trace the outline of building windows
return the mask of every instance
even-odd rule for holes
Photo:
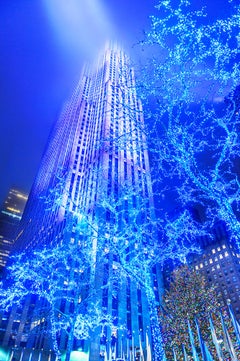
[[[75,95],[76,101],[70,115],[66,114],[66,124],[62,124],[71,126],[71,133],[67,135],[68,129],[64,130],[66,137],[64,145],[61,149],[56,148],[56,153],[59,149],[60,158],[59,163],[61,165],[61,159],[65,158],[64,166],[68,166],[68,157],[71,151],[71,169],[69,186],[73,197],[69,198],[69,202],[75,201],[73,208],[86,210],[89,218],[96,220],[93,203],[100,199],[99,190],[103,190],[104,196],[107,192],[112,200],[113,190],[117,199],[123,177],[129,188],[140,188],[135,193],[130,190],[128,199],[125,203],[124,216],[128,222],[128,213],[132,207],[136,208],[140,201],[137,193],[145,191],[145,195],[151,192],[150,180],[143,173],[143,167],[148,166],[148,158],[144,141],[141,134],[141,128],[137,127],[138,119],[138,105],[135,99],[135,92],[128,94],[131,90],[127,86],[126,90],[117,88],[118,84],[114,84],[111,92],[108,84],[103,85],[106,75],[110,63],[106,63],[104,69],[99,69],[97,73],[91,74],[91,69],[86,71],[89,76],[82,79],[83,89],[79,89],[80,99]],[[104,255],[107,265],[101,265],[100,271],[101,275],[97,281],[102,288],[100,294],[103,308],[113,310],[112,314],[117,322],[117,310],[120,304],[124,311],[124,315],[127,319],[127,326],[130,335],[138,320],[139,329],[143,329],[144,336],[148,322],[147,314],[142,317],[142,296],[140,290],[136,291],[135,286],[131,287],[130,280],[126,282],[126,291],[117,292],[117,285],[110,283],[110,277],[117,269],[117,263],[112,261],[112,254],[108,249],[108,239],[103,239]],[[103,146],[110,140],[108,130],[114,143],[118,135],[122,142],[122,148],[118,154],[118,160],[114,155],[109,153],[109,148],[106,153]],[[117,224],[114,213],[107,210],[102,212],[102,216],[106,221],[106,229],[110,230],[110,226]],[[85,242],[85,238],[75,238],[75,228],[66,233],[68,242],[80,244]],[[59,302],[60,312],[74,311],[74,305],[67,302]],[[145,208],[152,206],[150,199],[143,207],[144,218],[150,214]],[[112,57],[111,68],[111,76],[115,76],[117,69]],[[72,275],[81,281],[84,274],[79,270]],[[61,236],[58,241],[63,242],[62,235],[66,229],[66,224],[61,226]],[[119,104],[118,93],[123,99],[123,104]],[[131,306],[139,311],[137,315],[131,310]],[[118,152],[119,142],[112,151]],[[138,305],[132,304],[137,295]],[[106,135],[105,139],[100,138],[106,129]],[[96,208],[95,213],[101,213]],[[130,254],[130,248],[125,252]],[[136,316],[136,322],[131,319]],[[121,158],[124,152],[125,159]],[[154,289],[157,293],[157,284]],[[73,166],[76,171],[71,171]],[[103,181],[100,177],[104,174]],[[84,97],[80,91],[83,90]],[[106,98],[102,99],[105,93]]]

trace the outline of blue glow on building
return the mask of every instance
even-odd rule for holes
[[[66,104],[49,138],[48,146],[43,158],[22,219],[21,233],[16,243],[16,250],[31,252],[37,249],[27,262],[20,258],[21,285],[17,280],[14,293],[21,289],[26,282],[35,294],[46,299],[50,303],[54,299],[54,314],[48,322],[62,329],[57,333],[52,329],[53,346],[62,353],[67,349],[67,360],[70,356],[69,350],[81,348],[91,361],[114,357],[122,359],[129,353],[138,355],[140,352],[149,353],[152,346],[152,338],[155,339],[155,355],[162,354],[161,339],[156,306],[159,301],[162,290],[161,273],[154,260],[154,253],[157,249],[157,232],[154,228],[155,219],[149,162],[141,103],[137,96],[133,70],[125,53],[117,45],[107,45],[105,50],[93,66],[85,65],[79,82],[71,98]],[[42,336],[41,330],[46,322],[45,315],[41,318],[32,315],[31,328],[40,331],[26,339],[29,309],[29,301],[23,305],[25,317],[21,322],[21,328],[14,342],[18,347],[26,344],[27,348],[44,349],[51,347],[48,340]],[[50,276],[54,271],[59,272],[60,263],[65,263],[65,268],[54,277],[58,280],[62,277],[62,283],[69,292],[66,297],[56,303]],[[33,298],[30,303],[36,303],[36,310],[45,303]],[[75,248],[74,254],[65,253],[69,245]],[[55,256],[48,256],[48,249],[55,252]],[[61,323],[67,317],[65,330]],[[36,262],[40,271],[34,273]],[[43,291],[39,291],[39,286],[43,282]],[[74,334],[68,334],[71,325]],[[72,292],[76,296],[71,304]],[[81,253],[78,261],[75,256]],[[6,335],[5,342],[10,342]],[[51,273],[50,265],[54,265]],[[65,292],[63,287],[61,294]],[[53,317],[59,317],[58,321]],[[85,308],[81,309],[83,303]]]
[[[208,233],[217,220],[222,220],[226,225],[233,241],[238,238],[240,228],[239,215],[239,175],[235,169],[239,162],[239,98],[237,85],[240,77],[239,48],[239,12],[223,21],[218,21],[210,26],[200,22],[206,17],[203,11],[191,12],[185,10],[191,3],[187,0],[179,0],[177,5],[169,0],[160,3],[158,7],[166,16],[152,17],[152,26],[144,45],[159,49],[144,73],[147,81],[143,85],[143,99],[155,98],[157,111],[150,113],[153,157],[157,168],[154,180],[160,201],[167,198],[169,189],[177,196],[182,209],[174,219],[167,214],[156,223],[146,133],[150,130],[145,127],[141,102],[137,94],[134,73],[128,58],[117,45],[107,45],[104,52],[93,65],[86,64],[75,90],[63,110],[53,129],[26,207],[16,245],[16,251],[26,252],[18,258],[19,266],[12,294],[7,295],[11,302],[30,292],[20,311],[17,306],[13,308],[3,341],[4,346],[26,347],[30,350],[53,349],[59,360],[64,353],[67,361],[81,351],[91,361],[144,358],[153,361],[164,360],[157,309],[161,300],[162,286],[162,275],[159,265],[167,258],[185,260],[191,249],[196,250],[191,241]],[[67,18],[73,20],[73,28],[79,21],[74,11],[77,2],[73,1],[59,9],[65,9]],[[191,207],[204,207],[202,222],[196,220],[190,211]],[[92,7],[92,15],[99,17],[97,7]],[[222,101],[225,93],[230,95],[225,106]],[[222,114],[216,105],[219,100],[221,105]]]

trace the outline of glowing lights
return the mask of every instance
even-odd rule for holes
[[[2,213],[12,217],[15,218],[19,219],[20,221],[21,217],[21,216],[18,215],[11,212],[9,212],[2,210]]]
[[[213,209],[207,208],[208,228],[217,216],[239,231],[240,226],[234,217],[232,202],[240,202],[238,178],[228,175],[234,156],[239,156],[237,137],[239,124],[230,104],[226,109],[226,116],[222,117],[208,103],[210,93],[204,94],[203,102],[196,113],[192,107],[195,100],[201,98],[199,83],[204,84],[204,92],[210,80],[224,86],[221,91],[229,86],[230,78],[235,84],[240,73],[238,63],[234,69],[234,76],[227,66],[229,59],[233,60],[233,54],[229,49],[229,38],[220,40],[227,24],[219,22],[211,26],[196,27],[204,12],[192,13],[183,12],[184,5],[188,5],[188,1],[180,1],[179,9],[172,9],[170,0],[161,3],[170,12],[165,18],[153,17],[152,29],[148,35],[148,43],[158,45],[167,57],[159,64],[158,59],[153,59],[154,74],[147,72],[146,91],[159,98],[159,110],[152,119],[150,131],[157,135],[157,139],[152,139],[152,152],[156,160],[157,173],[152,175],[156,183],[162,182],[159,188],[160,194],[169,189],[166,180],[171,184],[175,179],[174,189],[182,208],[175,218],[164,214],[161,219],[155,219],[150,197],[144,197],[144,192],[151,195],[151,184],[144,177],[149,170],[137,164],[137,157],[143,162],[146,147],[141,126],[134,120],[139,108],[132,110],[131,117],[123,116],[122,121],[127,131],[121,137],[130,149],[121,165],[117,140],[114,145],[115,155],[110,157],[109,152],[102,152],[96,162],[89,162],[84,152],[82,158],[94,170],[81,179],[83,172],[72,171],[68,155],[74,153],[75,139],[80,143],[84,139],[76,131],[83,125],[74,121],[85,121],[76,110],[80,104],[89,108],[80,110],[89,114],[88,123],[95,129],[99,128],[99,133],[85,133],[91,141],[100,136],[100,129],[112,130],[105,121],[106,117],[96,113],[105,101],[99,93],[94,94],[99,103],[94,112],[88,92],[84,94],[85,99],[78,99],[78,94],[84,90],[79,85],[71,103],[67,105],[64,115],[57,124],[54,145],[57,149],[48,154],[53,170],[58,160],[61,167],[61,175],[49,174],[43,164],[41,173],[45,183],[45,173],[53,186],[48,192],[46,202],[47,214],[41,214],[42,219],[47,220],[38,234],[34,234],[38,241],[60,245],[52,248],[36,250],[33,256],[21,255],[11,269],[15,285],[0,296],[7,306],[24,298],[30,291],[48,301],[51,330],[55,352],[58,353],[57,334],[63,330],[69,333],[69,349],[73,336],[80,339],[88,339],[96,328],[107,325],[112,331],[116,318],[111,310],[103,314],[102,299],[96,303],[96,293],[103,294],[106,289],[115,303],[121,284],[128,278],[145,292],[145,309],[149,311],[149,319],[154,347],[154,360],[164,360],[161,333],[157,311],[157,303],[152,280],[152,269],[158,264],[162,265],[167,259],[179,259],[184,263],[188,254],[198,250],[192,241],[207,232],[187,209],[193,204],[214,205]],[[102,38],[113,33],[98,1],[56,0],[45,0],[45,5],[60,42],[68,46],[74,44],[89,53],[96,48],[96,33]],[[102,75],[102,69],[112,64],[109,59],[125,63],[122,52],[109,49],[101,64],[106,64],[95,75],[90,72],[84,78],[86,88],[88,79],[98,79],[90,85],[103,93],[107,90],[98,86],[106,79]],[[60,314],[58,307],[59,299],[63,299],[74,311]],[[126,164],[126,191],[120,181],[118,169]],[[117,109],[128,114],[132,103],[125,104],[111,110],[114,115]],[[123,88],[122,94],[137,104],[137,99],[130,90]],[[72,360],[80,358],[88,360],[88,355],[75,350],[71,355]],[[113,196],[106,196],[108,189],[104,188],[106,179],[109,185],[116,184]],[[94,201],[94,210],[87,205],[90,187]],[[200,160],[203,153],[208,155],[209,163],[205,169]],[[63,217],[55,227],[55,216],[60,207]],[[230,30],[237,27],[237,19],[232,17],[229,21]],[[105,169],[112,175],[106,176],[97,164],[107,163]],[[115,98],[113,94],[105,94],[106,99],[117,99],[117,90]],[[72,134],[60,133],[68,129],[70,122]],[[175,38],[177,43],[171,43],[168,38]],[[209,69],[209,56],[214,66]],[[139,140],[137,152],[133,145]],[[95,152],[87,146],[82,150]],[[85,215],[81,208],[89,210]],[[114,125],[120,120],[114,118]],[[127,151],[123,145],[121,152]],[[120,88],[122,84],[117,84],[116,89]],[[231,101],[237,106],[232,96]],[[131,342],[136,341],[133,335]],[[140,194],[136,195],[136,187]]]
[[[28,199],[28,197],[23,195],[24,194],[18,193],[15,195],[19,198],[26,200]]]
[[[240,204],[239,176],[236,170],[239,157],[239,128],[240,120],[238,112],[240,106],[239,99],[239,93],[240,65],[239,61],[240,51],[235,39],[240,30],[240,16],[238,8],[226,19],[206,24],[206,16],[203,11],[191,12],[190,1],[174,1],[159,2],[158,8],[162,13],[158,16],[153,16],[151,29],[148,33],[145,41],[146,47],[153,47],[155,52],[162,55],[153,56],[146,67],[145,80],[141,85],[145,92],[143,96],[144,101],[150,95],[156,99],[156,109],[150,116],[151,120],[152,144],[151,148],[155,159],[155,169],[156,173],[151,176],[155,179],[156,189],[160,198],[165,199],[167,194],[172,193],[178,200],[181,210],[175,220],[168,223],[169,216],[166,225],[168,234],[174,237],[174,233],[179,235],[181,221],[185,229],[183,231],[184,237],[188,236],[190,240],[202,236],[204,232],[208,233],[215,223],[220,220],[225,223],[231,238],[236,240],[239,246],[240,223],[237,214]],[[200,220],[195,222],[191,213],[186,218],[186,209],[200,208]],[[221,100],[226,96],[224,104]],[[184,221],[190,224],[184,226]],[[173,184],[172,188],[167,183]]]
[[[89,360],[89,356],[88,353],[86,353],[82,351],[72,351],[70,357],[70,361],[87,361]],[[63,354],[61,358],[63,360],[61,361],[65,361],[65,354]]]
[[[0,360],[4,361],[8,361],[9,359],[9,351],[5,350],[2,348],[0,348]]]
[[[10,207],[7,207],[7,211],[8,210],[15,213],[20,213],[22,212],[18,209]]]

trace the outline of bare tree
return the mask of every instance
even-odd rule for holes
[[[161,300],[161,294],[163,293],[161,276],[158,280],[158,291],[153,279],[153,267],[162,268],[166,260],[173,259],[178,259],[185,263],[187,254],[201,251],[193,240],[193,233],[195,230],[194,221],[186,215],[182,219],[178,219],[178,228],[173,220],[164,224],[154,216],[154,211],[148,209],[147,205],[148,199],[138,196],[137,205],[133,210],[129,205],[133,190],[129,187],[121,189],[122,193],[116,202],[110,197],[102,199],[98,207],[109,213],[109,218],[116,221],[109,224],[103,223],[100,217],[97,222],[100,230],[98,238],[104,235],[102,242],[104,244],[105,252],[115,255],[115,266],[118,270],[118,277],[128,277],[139,286],[146,295],[149,311],[154,350],[153,356],[155,360],[161,359],[164,357],[159,319],[157,309]],[[160,293],[160,299],[155,295]],[[152,213],[151,218],[148,212]]]
[[[2,309],[8,310],[14,305],[20,305],[24,303],[27,296],[33,295],[38,296],[38,301],[32,316],[32,328],[36,325],[45,324],[47,327],[41,327],[41,332],[50,334],[55,352],[59,359],[61,354],[59,349],[58,338],[61,333],[67,334],[67,347],[66,360],[70,359],[74,338],[81,339],[88,339],[90,335],[97,327],[101,328],[106,324],[110,325],[112,321],[111,317],[103,313],[101,306],[95,302],[96,298],[96,291],[90,281],[91,277],[91,273],[95,266],[96,261],[91,242],[88,241],[90,236],[86,231],[86,225],[83,219],[75,216],[73,221],[68,218],[68,226],[72,228],[74,220],[75,228],[75,239],[70,242],[63,238],[61,242],[55,245],[49,245],[44,248],[23,252],[18,255],[12,257],[11,264],[8,268],[7,273],[7,277],[1,285],[0,305]]]
[[[240,18],[239,9],[233,2],[225,0],[231,10],[228,17],[211,22],[204,10],[194,10],[190,1],[186,0],[172,1],[162,1],[156,6],[159,11],[159,15],[152,16],[151,28],[142,44],[146,53],[152,55],[141,72],[139,88],[148,111],[145,116],[149,118],[149,138],[154,167],[152,176],[155,190],[161,206],[172,195],[177,198],[179,208],[184,210],[194,207],[203,209],[201,216],[209,234],[215,222],[221,220],[225,223],[231,238],[236,240],[239,248],[239,193],[239,110],[240,106],[239,95],[240,64],[239,59],[240,54],[239,39]]]

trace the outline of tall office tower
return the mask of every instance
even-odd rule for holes
[[[11,188],[8,193],[0,212],[0,270],[4,268],[6,264],[10,252],[11,252],[16,235],[17,229],[22,216],[27,199],[27,195],[21,191],[15,188]]]
[[[102,359],[107,351],[107,340],[111,340],[111,352],[115,353],[115,358],[122,358],[122,353],[146,348],[146,333],[151,341],[148,304],[145,293],[134,279],[126,275],[125,280],[115,278],[119,264],[118,248],[124,239],[124,245],[128,244],[129,262],[141,236],[139,230],[144,222],[148,220],[150,233],[151,222],[154,218],[154,213],[148,154],[144,130],[143,116],[141,103],[137,97],[133,70],[125,53],[116,46],[108,46],[94,66],[85,66],[75,92],[67,103],[51,134],[37,177],[31,191],[22,222],[22,229],[16,247],[21,250],[34,248],[44,244],[48,245],[69,242],[80,242],[73,219],[85,217],[94,230],[91,240],[95,252],[96,262],[89,281],[97,291],[96,303],[100,304],[106,314],[111,315],[113,319],[113,326],[102,329],[102,335],[95,333],[89,342],[84,344],[84,349],[89,351],[89,360],[93,361]],[[161,287],[156,280],[158,271],[155,267],[152,277],[156,296]],[[64,349],[66,342],[66,336],[60,335],[60,348]],[[35,348],[39,345],[36,340],[30,345]],[[135,232],[139,237],[132,242]],[[19,335],[16,344],[22,340]],[[149,238],[143,242],[152,242]],[[120,325],[123,331],[118,331]]]

